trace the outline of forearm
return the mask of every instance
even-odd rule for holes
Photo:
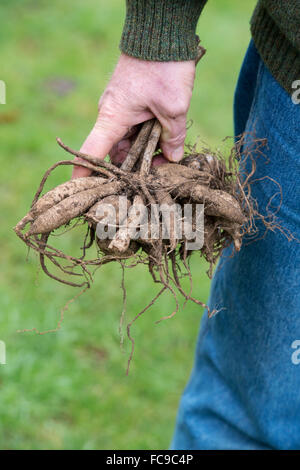
[[[194,60],[196,55],[196,37],[195,33],[198,20],[202,10],[207,0],[126,0],[126,18],[121,41],[120,46],[121,51],[128,55],[145,60],[168,61]]]

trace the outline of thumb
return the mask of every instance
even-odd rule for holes
[[[183,158],[184,152],[184,142],[186,135],[186,117],[187,116],[183,115],[175,118],[159,119],[162,125],[162,132],[160,140],[160,144],[164,157],[173,162],[178,162]]]
[[[92,130],[84,142],[80,150],[83,153],[93,156],[102,160],[104,159],[111,149],[127,132],[127,127],[118,123],[114,117],[110,116],[110,117],[100,111],[96,122]],[[72,178],[76,178],[90,175],[91,171],[85,168],[77,166],[74,166]]]

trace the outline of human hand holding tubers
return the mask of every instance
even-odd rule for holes
[[[159,120],[162,126],[162,134],[160,138],[160,146],[166,161],[179,161],[184,155],[184,141],[186,133],[186,116],[191,100],[195,74],[195,64],[193,60],[172,62],[148,61],[135,58],[122,53],[110,80],[100,99],[98,109],[98,116],[94,126],[81,148],[81,152],[103,160],[108,153],[113,163],[118,164],[123,162],[138,132],[138,126],[142,123],[155,117]],[[89,176],[90,172],[86,169],[81,167],[74,167],[73,177]],[[204,49],[199,45],[196,62],[200,59],[199,51],[203,55]]]

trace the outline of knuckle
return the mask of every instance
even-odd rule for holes
[[[186,132],[185,129],[175,135],[168,138],[167,141],[168,145],[169,145],[173,147],[178,147],[183,144],[186,136]]]
[[[109,131],[110,129],[110,125],[108,120],[101,118],[103,117],[98,117],[94,126],[94,130],[97,131]]]
[[[107,139],[114,140],[117,138],[115,137],[121,138],[122,135],[125,135],[128,130],[128,126],[120,120],[120,115],[113,107],[109,106],[103,106],[97,117],[93,130],[95,134],[105,135]]]
[[[189,106],[189,102],[190,101],[185,98],[178,98],[178,96],[175,100],[171,101],[168,103],[167,112],[168,117],[175,119],[179,117],[184,116],[187,114]]]
[[[98,111],[98,117],[97,115],[96,125],[103,126],[109,126],[110,123],[114,122],[118,122],[118,118],[120,115],[120,111],[115,105],[113,101],[109,100],[103,100],[103,101],[99,110]]]
[[[115,88],[116,87],[107,86],[107,87],[101,96],[98,105],[98,112],[102,114],[106,114],[110,113],[113,109],[117,107],[120,102],[120,97],[118,93]]]

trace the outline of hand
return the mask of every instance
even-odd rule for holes
[[[114,163],[122,162],[125,158],[137,129],[136,125],[155,117],[159,120],[162,126],[160,145],[164,158],[159,158],[160,163],[165,159],[170,161],[177,162],[184,156],[184,141],[186,134],[186,117],[190,102],[193,88],[195,73],[195,61],[165,62],[158,62],[146,61],[121,54],[114,72],[99,102],[99,110],[98,117],[94,126],[81,148],[81,152],[103,159],[109,154]],[[73,177],[87,176],[91,172],[84,168],[74,167]]]

